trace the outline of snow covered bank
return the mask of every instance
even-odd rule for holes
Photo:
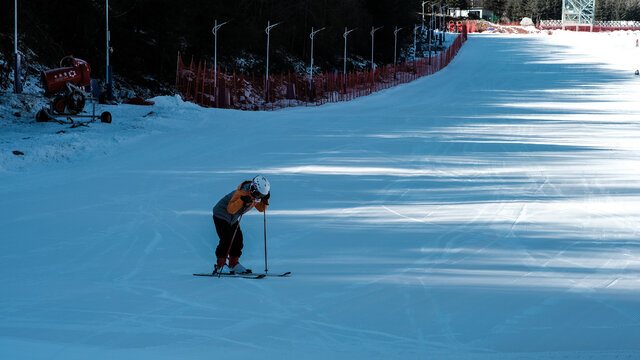
[[[0,134],[0,235],[0,351],[10,359],[208,359],[212,357],[310,359],[567,359],[639,358],[640,306],[640,170],[638,79],[626,58],[637,51],[629,35],[568,33],[519,36],[473,35],[448,68],[430,77],[349,102],[271,112],[243,112],[202,108],[171,98],[157,98],[155,107],[113,106],[114,124],[72,129],[53,124],[7,125]],[[256,280],[194,278],[191,274],[212,268],[216,238],[209,209],[219,198],[259,171],[272,182],[272,205],[267,214],[270,271],[293,271],[292,278]],[[245,243],[243,263],[259,271],[263,266],[263,217],[253,212],[242,220]],[[12,149],[24,149],[25,156],[3,156]],[[55,150],[77,146],[64,157]]]

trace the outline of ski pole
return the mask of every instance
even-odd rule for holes
[[[264,215],[264,239],[265,257],[265,274],[268,273],[267,258],[267,244],[266,225],[266,210],[265,208]]]
[[[236,228],[234,232],[225,257],[225,261],[229,256],[230,252],[237,233],[241,219],[242,219],[242,215],[241,214],[238,220]],[[226,266],[226,262],[224,266],[219,269],[218,276],[219,278],[221,275],[222,269]]]

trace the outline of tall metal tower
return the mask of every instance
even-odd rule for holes
[[[564,30],[566,25],[571,26],[589,25],[592,32],[593,28],[595,13],[595,0],[562,0],[562,29]]]

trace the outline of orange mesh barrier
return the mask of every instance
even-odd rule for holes
[[[248,110],[273,110],[287,107],[320,105],[334,102],[347,101],[414,80],[421,77],[430,75],[444,68],[451,62],[467,39],[467,28],[465,24],[462,31],[449,48],[436,55],[394,65],[385,65],[371,70],[344,74],[326,72],[312,77],[294,73],[275,75],[270,75],[268,84],[263,77],[250,77],[243,74],[229,74],[214,71],[212,64],[200,61],[196,67],[193,57],[187,67],[183,61],[182,56],[178,52],[175,91],[186,101],[190,101],[205,107],[229,108]]]

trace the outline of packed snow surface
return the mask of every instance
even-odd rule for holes
[[[5,359],[470,359],[639,359],[640,353],[640,80],[633,72],[640,67],[637,33],[542,33],[529,35],[471,35],[456,59],[443,72],[350,102],[270,112],[246,112],[201,108],[172,97],[156,98],[153,107],[111,106],[98,108],[113,112],[114,123],[72,128],[54,123],[38,124],[15,119],[8,100],[1,109],[0,164],[0,358]],[[217,200],[257,173],[271,180],[272,198],[266,217],[269,272],[293,271],[292,277],[256,280],[194,277],[191,273],[211,271],[217,242],[210,211]],[[243,264],[257,271],[264,270],[264,217],[255,210],[242,219],[245,242]]]

